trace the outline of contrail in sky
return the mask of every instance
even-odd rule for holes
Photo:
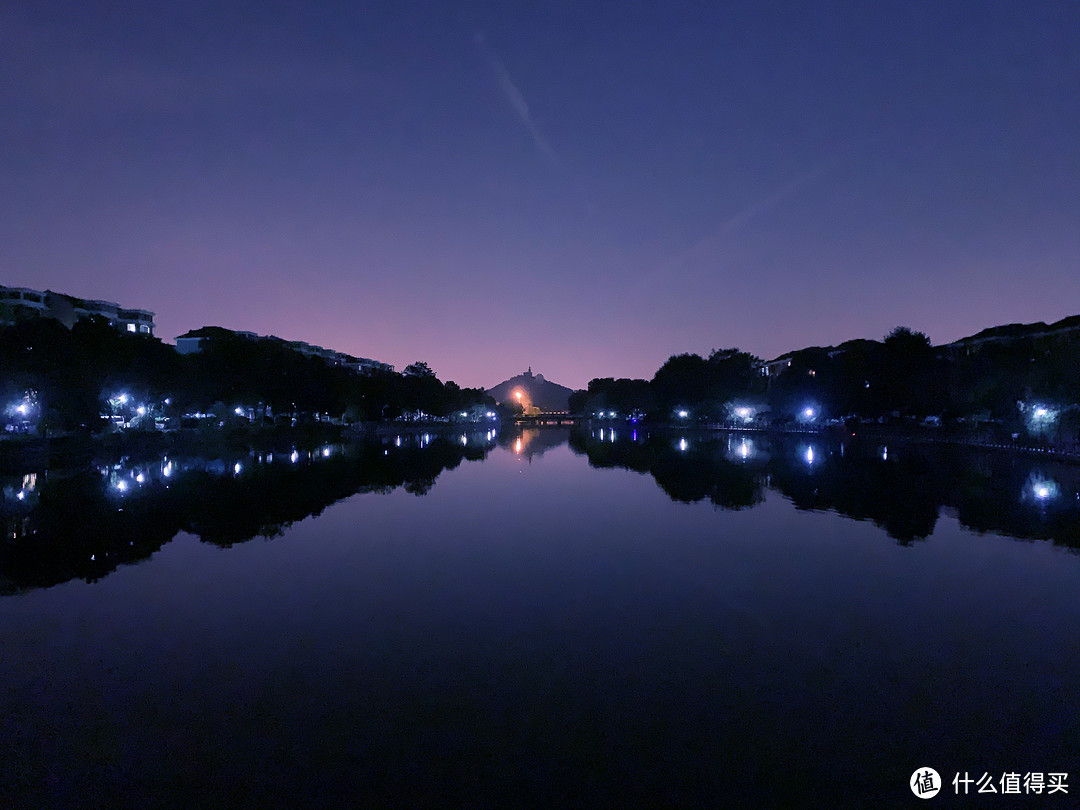
[[[477,34],[474,40],[487,59],[499,87],[507,98],[521,122],[527,129],[541,155],[555,167],[561,167],[561,161],[533,120],[524,96],[501,61],[486,43],[482,34]]]
[[[727,234],[738,229],[769,210],[781,201],[824,173],[825,169],[822,165],[797,177],[764,198],[741,210],[726,220],[714,231],[661,265],[660,270],[668,270],[673,268]]]

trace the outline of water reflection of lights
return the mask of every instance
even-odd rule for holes
[[[395,437],[395,447],[401,447],[402,441],[402,439],[400,435]]]
[[[1033,474],[1029,479],[1028,486],[1028,490],[1037,503],[1044,504],[1048,503],[1054,500],[1059,496],[1060,492],[1058,484],[1053,480],[1037,474]]]
[[[740,458],[744,460],[748,459],[752,453],[751,448],[747,440],[743,439],[740,443],[737,451]]]
[[[294,464],[298,463],[299,457],[299,453],[295,450],[293,450],[290,455],[290,462]]]
[[[689,445],[685,438],[681,438],[678,444],[678,448],[680,452],[684,452],[688,449]]]
[[[460,439],[462,446],[467,446],[467,436],[463,433],[460,438]]]
[[[804,453],[804,457],[805,461],[808,465],[812,465],[815,461],[815,454],[813,446],[808,446]]]
[[[521,454],[523,450],[523,443],[521,438],[517,438],[515,442],[514,447],[514,452],[517,454]]]
[[[882,451],[882,456],[881,456],[883,461],[887,461],[888,459],[888,448],[887,446],[883,446]]]

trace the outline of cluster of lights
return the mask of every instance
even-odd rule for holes
[[[25,420],[33,414],[36,406],[36,397],[33,392],[28,392],[26,395],[9,405],[6,410],[9,415]]]

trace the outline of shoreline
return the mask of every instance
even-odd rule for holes
[[[46,437],[20,437],[0,439],[0,473],[17,473],[29,466],[41,469],[77,466],[94,462],[162,454],[225,454],[241,452],[276,452],[293,448],[310,449],[318,445],[419,434],[454,435],[464,432],[518,430],[523,428],[509,419],[470,423],[424,422],[364,422],[346,426],[327,423],[316,423],[299,426],[246,427],[209,430],[181,430],[165,432],[138,431]],[[654,431],[819,437],[823,439],[890,442],[958,446],[1038,457],[1066,463],[1080,463],[1080,447],[1024,444],[983,435],[966,435],[934,428],[912,427],[900,429],[874,425],[858,425],[854,432],[842,426],[788,427],[733,426],[716,423],[687,424],[640,422],[635,428]],[[587,420],[577,425],[624,429],[623,423],[606,420]],[[537,430],[574,430],[574,427],[536,425]]]

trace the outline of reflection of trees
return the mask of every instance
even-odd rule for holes
[[[933,532],[943,501],[944,489],[935,469],[920,452],[903,454],[891,461],[883,461],[875,455],[852,448],[841,455],[835,449],[831,452],[821,446],[819,463],[807,464],[798,451],[778,452],[770,466],[773,486],[793,501],[797,508],[831,510],[858,520],[870,520],[882,528],[892,537],[904,543],[927,537]]]
[[[96,470],[65,476],[54,475],[38,487],[39,499],[19,537],[0,542],[0,594],[57,584],[74,578],[96,581],[122,565],[146,559],[181,531],[191,532],[204,541],[225,547],[257,537],[275,538],[293,523],[318,514],[334,503],[359,492],[389,492],[399,487],[419,496],[428,493],[441,471],[458,466],[463,459],[482,460],[487,451],[476,444],[465,447],[451,440],[437,439],[425,447],[386,448],[376,443],[355,445],[332,457],[297,465],[281,462],[256,465],[237,478],[195,469],[174,477],[168,489],[158,480],[121,500]]]
[[[670,436],[641,442],[623,441],[610,442],[598,441],[583,432],[574,432],[570,439],[571,449],[588,456],[590,465],[596,467],[620,467],[651,474],[661,488],[674,500],[688,503],[706,500],[723,509],[749,508],[762,500],[763,490],[760,465],[730,462],[726,457],[726,445],[718,440],[691,443],[685,452],[673,449]]]
[[[651,474],[660,488],[674,500],[684,502],[707,500],[724,509],[744,508],[762,501],[763,481],[786,497],[799,509],[833,511],[856,520],[870,520],[903,544],[927,537],[933,532],[942,508],[954,509],[962,525],[979,532],[992,532],[1020,538],[1049,539],[1058,544],[1080,548],[1080,468],[1059,464],[1052,467],[1024,456],[927,445],[905,445],[885,454],[877,447],[816,441],[812,460],[807,460],[807,439],[753,437],[756,447],[752,458],[733,460],[724,438],[693,436],[682,451],[675,433],[655,434],[645,441],[601,441],[583,432],[575,432],[570,439],[571,449],[586,456],[593,467],[620,467]],[[1053,480],[1061,492],[1041,502],[1032,492],[1032,477]]]

